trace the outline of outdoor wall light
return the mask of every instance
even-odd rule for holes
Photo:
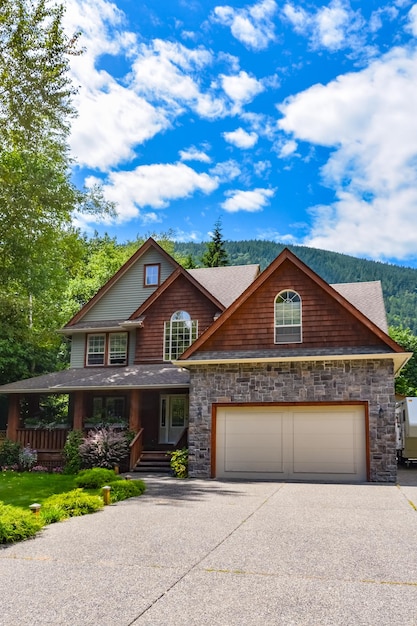
[[[202,417],[202,409],[203,408],[199,407],[197,409],[197,417],[200,418]]]
[[[384,411],[382,407],[380,405],[378,413],[379,418],[382,418],[384,414]]]

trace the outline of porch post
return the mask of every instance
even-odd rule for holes
[[[13,441],[17,441],[17,430],[20,425],[20,394],[10,394],[8,397],[9,406],[8,407],[8,419],[6,433],[7,438]]]
[[[140,389],[132,389],[130,392],[130,399],[129,422],[129,429],[135,432],[139,431],[141,427],[140,402]]]
[[[75,391],[74,394],[73,417],[73,430],[83,430],[84,403],[84,391]]]

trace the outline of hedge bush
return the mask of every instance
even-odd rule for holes
[[[175,476],[179,478],[188,478],[188,448],[183,448],[181,449],[175,450],[169,453],[171,456],[170,466]]]
[[[77,487],[88,489],[97,489],[109,483],[109,482],[117,480],[118,476],[114,470],[99,467],[80,471],[75,478],[75,483]]]
[[[146,487],[145,484],[142,480],[119,480],[108,483],[111,488],[110,493],[110,498],[112,503],[118,502],[125,499],[141,495],[145,490]]]
[[[44,523],[42,519],[31,512],[11,505],[6,505],[0,502],[0,543],[11,543],[23,540],[33,536],[43,527]]]
[[[64,514],[64,517],[70,517],[79,516],[95,512],[104,507],[103,499],[98,495],[93,495],[85,493],[82,489],[75,489],[65,493],[52,495],[43,502],[43,507],[47,510],[50,508],[57,508],[62,510]]]

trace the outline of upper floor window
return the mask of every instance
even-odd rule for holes
[[[177,359],[197,338],[198,323],[195,319],[194,322],[186,311],[176,311],[171,317],[170,321],[165,322],[164,327],[164,360],[169,361]]]
[[[111,333],[89,334],[87,337],[87,349],[86,362],[87,366],[120,365],[125,365],[127,362],[128,333],[123,332],[121,333]]]
[[[299,294],[291,290],[286,290],[279,293],[275,300],[275,343],[301,343],[302,339],[301,301]]]
[[[160,264],[150,264],[144,266],[144,286],[158,286],[160,282]]]

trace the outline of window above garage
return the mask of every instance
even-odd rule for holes
[[[275,298],[275,344],[302,343],[302,306],[300,294],[292,290],[283,290]]]

